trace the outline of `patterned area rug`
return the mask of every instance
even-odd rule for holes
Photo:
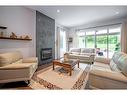
[[[68,76],[70,75],[66,72],[60,72],[61,68],[62,67],[55,67],[55,70],[52,70],[52,66],[49,67],[39,71],[35,73],[32,79],[32,81],[30,85],[31,88],[36,89],[84,89],[87,81],[88,79],[88,74],[90,69],[90,65],[85,64],[81,63],[80,66],[80,68],[77,68],[77,65],[72,72],[72,76]]]

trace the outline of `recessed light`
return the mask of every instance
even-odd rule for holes
[[[115,14],[119,14],[119,12],[115,12]]]
[[[61,12],[59,11],[61,10],[57,9],[57,13]]]

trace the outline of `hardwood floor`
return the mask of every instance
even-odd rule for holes
[[[44,65],[38,66],[38,67],[37,71],[41,70],[52,65],[52,63],[49,63]]]
[[[33,89],[29,87],[25,81],[20,81],[18,82],[13,82],[4,84],[0,84],[0,89],[21,89],[19,90],[24,89],[28,90]],[[41,70],[52,65],[52,63],[49,63],[44,65],[38,66],[38,67],[37,71]]]

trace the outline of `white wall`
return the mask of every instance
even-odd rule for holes
[[[22,41],[10,40],[0,39],[0,53],[5,52],[11,51],[15,51],[18,50],[22,52],[24,58],[25,57],[36,56],[36,12],[27,8],[23,7],[7,7],[3,6],[5,7],[0,6],[0,26],[7,26],[7,29],[5,30],[0,30],[0,31],[4,31],[4,35],[8,36],[13,32],[18,36],[25,35],[29,35],[32,39],[32,41]]]
[[[68,35],[70,35],[68,36],[73,38],[73,41],[70,45],[69,43],[69,48],[77,48],[78,46],[78,38],[76,34],[76,30],[75,32],[76,29],[81,29],[90,27],[101,26],[110,24],[121,23],[126,20],[126,16],[125,18],[121,18],[110,20],[101,21],[90,23],[83,25],[71,28]]]

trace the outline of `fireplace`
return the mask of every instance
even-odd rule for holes
[[[52,48],[42,48],[41,51],[41,60],[44,61],[48,60],[52,60]]]

